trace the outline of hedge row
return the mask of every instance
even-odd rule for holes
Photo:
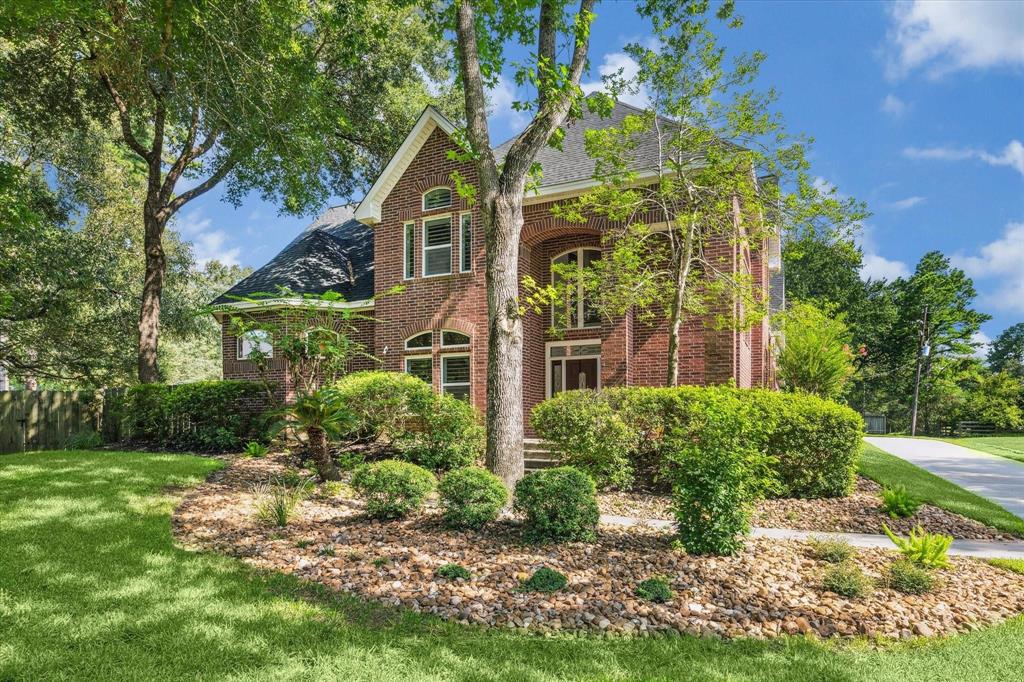
[[[744,407],[741,420],[744,444],[769,457],[778,481],[775,494],[788,497],[832,497],[848,495],[852,488],[863,429],[862,417],[849,408],[811,395],[726,387],[694,387],[660,388],[625,387],[594,391],[564,392],[534,408],[532,422],[539,436],[553,444],[566,464],[576,466],[590,473],[600,485],[628,486],[638,471],[665,480],[666,455],[673,446],[670,435],[685,433],[714,405],[719,405],[723,394],[736,398]]]
[[[171,449],[217,452],[239,450],[246,441],[260,438],[261,418],[252,406],[259,403],[264,395],[264,388],[256,382],[226,380],[222,381],[205,381],[179,385],[143,384],[131,387],[126,393],[123,410],[129,438],[134,441]]]

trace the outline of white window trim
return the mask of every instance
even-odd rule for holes
[[[236,360],[249,360],[252,350],[251,348],[249,354],[243,354],[243,344],[246,339],[246,335],[256,332],[265,335],[266,342],[270,347],[269,351],[265,354],[267,358],[273,358],[274,354],[272,339],[270,334],[267,330],[257,329],[253,329],[240,336],[236,337]],[[257,345],[263,343],[263,341],[258,341]]]
[[[433,330],[424,330],[407,337],[404,341],[403,346],[405,350],[410,351],[430,352],[433,347]],[[424,347],[416,346],[418,347],[410,347],[409,342],[413,339],[425,334],[430,334],[431,342],[430,346]]]
[[[601,339],[588,339],[584,340],[562,341],[553,341],[545,343],[545,398],[551,398],[551,366],[552,360],[568,360],[597,358],[597,381],[596,390],[600,390],[602,385],[601,381],[602,363],[601,354],[569,355],[564,358],[551,358],[551,348],[556,347],[586,345],[601,345]],[[566,374],[563,369],[562,380],[562,391],[565,391]]]
[[[449,212],[444,214],[433,215],[428,218],[424,218],[422,222],[421,235],[422,240],[421,259],[421,274],[422,278],[449,276],[453,274],[452,267],[452,257],[454,249],[454,241],[451,236],[451,232],[453,225],[453,214]],[[433,223],[447,218],[449,225],[449,241],[447,245],[442,245],[427,247],[427,222]],[[427,274],[427,268],[426,255],[428,250],[437,250],[447,248],[449,252],[448,265],[447,271],[441,273]]]
[[[440,185],[429,188],[422,193],[421,198],[421,208],[423,212],[437,211],[442,210],[450,210],[454,204],[454,192],[451,187],[444,185]],[[427,208],[426,203],[426,199],[427,195],[437,189],[445,189],[449,191],[449,203],[445,206],[441,206],[430,209]]]
[[[442,329],[440,339],[440,348],[461,348],[471,346],[471,336],[460,331],[452,329]],[[447,333],[454,333],[466,336],[469,340],[465,343],[453,344],[445,344],[444,339],[444,334]]]
[[[440,355],[441,360],[440,367],[440,373],[439,380],[441,393],[446,393],[446,387],[466,387],[470,400],[472,397],[472,362],[470,353],[445,353]],[[446,359],[459,358],[463,357],[469,359],[469,373],[470,371],[469,381],[465,382],[445,383],[444,364]]]
[[[459,273],[465,273],[472,272],[473,268],[472,249],[472,212],[461,212],[459,216]],[[469,216],[470,224],[469,228],[470,232],[470,243],[466,244],[464,239],[465,235],[463,228],[463,220]],[[469,258],[469,268],[463,268],[468,252]]]
[[[408,244],[410,234],[409,227],[412,226],[413,242],[415,233],[415,221],[403,222],[403,280],[410,280],[415,278],[415,249],[413,249],[411,256],[411,264],[405,261],[410,256],[409,249],[410,245]],[[411,268],[411,274],[408,273]]]
[[[577,282],[577,324],[573,326],[558,327],[556,317],[556,304],[551,305],[551,320],[552,328],[568,330],[573,329],[598,329],[602,323],[592,324],[584,324],[584,295],[582,282]],[[598,247],[590,246],[585,246],[565,250],[552,257],[550,261],[549,272],[553,282],[554,276],[553,267],[557,259],[570,253],[577,253],[577,266],[582,269],[583,265],[583,252],[588,251],[596,251],[603,254],[602,250]]]
[[[403,367],[406,374],[412,374],[409,370],[409,362],[415,360],[431,360],[431,379],[428,383],[433,387],[434,372],[433,361],[433,354],[418,354],[416,355],[408,355],[403,358]]]

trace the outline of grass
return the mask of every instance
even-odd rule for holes
[[[725,641],[687,637],[635,639],[559,635],[546,637],[466,627],[332,593],[282,574],[258,572],[231,558],[182,550],[172,544],[170,518],[176,495],[167,488],[193,485],[219,466],[218,461],[184,455],[66,451],[0,457],[0,679],[79,680],[242,679],[450,680],[687,679],[745,681],[787,680],[884,681],[983,680],[1006,679],[1024,658],[1024,617],[997,627],[941,641],[892,644],[879,651],[860,643],[840,647],[801,638]]]
[[[979,451],[1018,461],[1024,463],[1024,435],[1003,435],[1001,436],[983,436],[956,438],[944,438],[940,440]]]
[[[1020,574],[1024,575],[1024,559],[1004,559],[997,558],[986,560],[989,564]]]
[[[904,485],[915,496],[925,502],[1019,536],[1024,536],[1024,521],[998,505],[895,456],[889,454],[865,442],[858,467],[860,473],[884,486]]]

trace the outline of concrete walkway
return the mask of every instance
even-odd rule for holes
[[[924,439],[881,437],[866,437],[865,441],[883,450],[992,501],[1019,517],[1024,518],[1024,463],[941,441]]]
[[[829,532],[766,528],[753,528],[751,533],[752,537],[804,540],[812,537],[844,540],[856,547],[878,547],[896,550],[893,544],[886,535]],[[1011,541],[954,539],[949,554],[982,558],[1003,558],[1024,560],[1024,542]],[[673,522],[661,519],[650,519],[644,520],[631,517],[608,515],[601,515],[600,522],[607,525],[624,526],[646,526],[663,530],[672,530]]]

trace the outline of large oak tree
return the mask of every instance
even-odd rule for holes
[[[237,202],[253,189],[293,214],[311,210],[332,195],[347,196],[362,187],[396,146],[396,137],[428,100],[424,81],[444,82],[439,47],[412,9],[372,0],[73,0],[51,3],[13,0],[0,8],[0,93],[10,114],[28,132],[21,144],[31,152],[68,126],[115,119],[123,145],[144,167],[147,182],[140,211],[144,229],[145,277],[138,323],[138,379],[143,382],[157,381],[161,304],[168,261],[163,237],[169,220],[185,205],[223,183],[228,199]]]

